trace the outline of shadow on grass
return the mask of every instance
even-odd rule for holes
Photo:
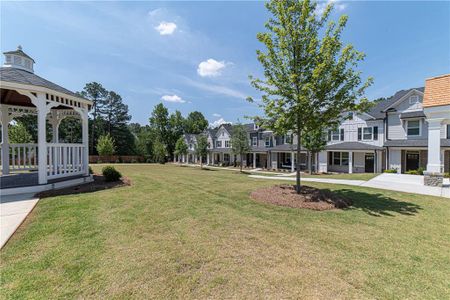
[[[128,178],[124,177],[117,181],[111,182],[106,182],[102,175],[93,175],[94,182],[86,183],[79,185],[56,190],[51,190],[42,192],[37,194],[40,199],[45,198],[64,195],[78,194],[85,193],[89,193],[116,188],[124,187],[126,186],[130,186],[131,182]]]
[[[420,205],[404,201],[400,201],[379,193],[368,193],[346,189],[336,190],[331,192],[351,200],[353,204],[348,209],[360,209],[368,214],[372,216],[395,216],[394,213],[405,215],[415,215],[422,209]]]

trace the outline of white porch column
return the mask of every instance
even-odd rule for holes
[[[211,164],[210,163],[210,153],[207,153],[206,157],[207,155],[207,165]]]
[[[10,120],[8,109],[4,104],[0,108],[1,116],[0,114],[1,119],[2,129],[1,135],[2,133],[2,150],[1,148],[2,154],[2,174],[5,175],[9,174],[9,142],[8,127]]]
[[[351,151],[349,151],[349,174],[353,173],[353,152]]]
[[[428,155],[427,168],[427,172],[437,173],[441,173],[441,166],[440,143],[440,134],[441,126],[443,119],[428,119]]]
[[[294,172],[295,170],[295,153],[293,152],[291,152],[291,172]]]
[[[258,154],[254,153],[253,154],[253,168],[256,169],[256,155]]]

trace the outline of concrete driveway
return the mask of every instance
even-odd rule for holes
[[[449,179],[444,179],[444,187],[435,187],[425,186],[423,176],[418,175],[396,174],[383,173],[376,177],[360,185],[363,186],[396,191],[420,194],[427,195],[450,198],[450,186]]]
[[[40,199],[34,197],[34,194],[18,194],[20,195],[8,196],[0,196],[0,248],[2,248],[10,238],[32,210]]]

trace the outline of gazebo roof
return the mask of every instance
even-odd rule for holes
[[[4,55],[9,54],[18,55],[26,57],[30,59],[34,62],[35,62],[33,58],[28,55],[24,52],[23,51],[21,46],[18,46],[17,50],[11,51],[3,52]]]
[[[8,67],[0,67],[0,79],[1,81],[17,83],[38,86],[44,87],[64,94],[80,98],[82,97],[73,92],[66,89],[37,75],[20,69]]]

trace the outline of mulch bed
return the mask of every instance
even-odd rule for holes
[[[56,190],[51,190],[42,192],[37,195],[39,198],[43,198],[56,196],[74,194],[95,192],[96,191],[122,187],[131,185],[131,181],[126,177],[121,178],[119,181],[111,182],[106,182],[103,175],[95,174],[93,176],[94,181],[92,182],[75,186]]]
[[[352,203],[351,200],[347,199],[328,190],[319,189],[307,186],[302,186],[301,193],[297,194],[294,185],[285,185],[278,185],[269,187],[261,188],[252,192],[251,194],[251,198],[259,202],[274,204],[275,205],[296,208],[303,208],[315,210],[320,210],[341,209],[349,207]]]

